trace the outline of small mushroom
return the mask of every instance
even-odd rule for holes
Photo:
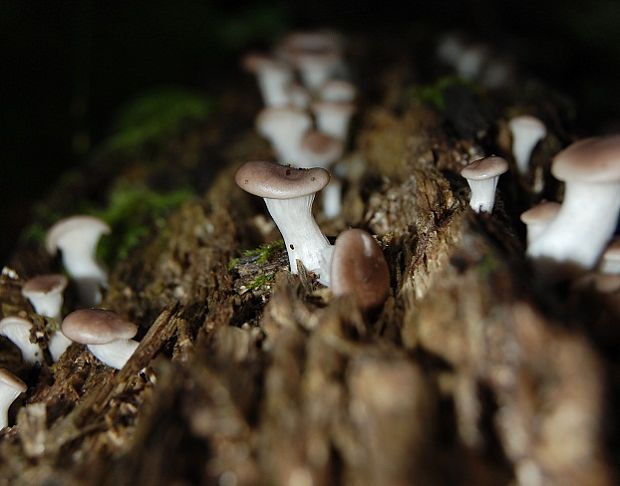
[[[508,123],[511,131],[513,140],[512,149],[518,171],[522,174],[527,174],[531,155],[535,147],[546,135],[546,127],[538,118],[528,115],[513,117]]]
[[[311,130],[306,133],[301,142],[299,150],[299,157],[295,165],[299,167],[309,168],[314,167],[320,167],[327,168],[334,162],[343,156],[344,148],[342,141],[319,131],[315,130]]]
[[[294,62],[295,55],[301,52],[332,52],[341,53],[343,49],[343,39],[338,33],[328,30],[318,30],[314,31],[298,31],[290,33],[275,47],[279,57],[290,63]]]
[[[290,98],[288,94],[288,88],[293,78],[293,73],[291,68],[282,62],[265,55],[252,53],[245,56],[242,61],[243,68],[248,71],[256,75],[262,97],[266,106],[285,106],[290,102]]]
[[[7,370],[0,367],[0,430],[7,426],[8,426],[8,412],[11,405],[16,398],[27,390],[26,384]]]
[[[137,326],[111,311],[100,309],[82,309],[73,312],[66,316],[62,323],[62,332],[70,339],[75,342],[86,345],[90,352],[101,361],[107,365],[120,370],[135,351],[139,343],[132,339],[137,333]]]
[[[612,240],[612,241],[607,247],[607,248],[602,256],[600,264],[600,272],[604,274],[609,274],[620,275],[620,237]]]
[[[37,314],[60,321],[61,317],[61,310],[63,302],[63,292],[67,285],[67,280],[65,276],[61,274],[46,274],[34,277],[26,282],[22,289],[22,293],[32,304]],[[72,342],[64,336],[61,331],[55,331],[51,337],[49,343],[49,351],[55,363]]]
[[[492,212],[494,205],[496,188],[500,175],[504,173],[508,170],[508,165],[505,159],[495,156],[489,156],[477,160],[471,163],[462,170],[461,174],[467,181],[471,189],[470,206],[476,212]]]
[[[247,192],[263,198],[269,212],[281,233],[288,253],[291,272],[297,273],[297,260],[301,261],[306,269],[319,274],[321,283],[328,278],[329,269],[325,268],[324,253],[332,247],[319,228],[312,214],[312,206],[315,194],[326,186],[330,180],[329,172],[323,168],[301,169],[283,166],[263,161],[252,161],[244,164],[236,173],[235,180],[238,186]]]
[[[301,85],[295,82],[291,83],[287,89],[287,95],[289,99],[289,103],[293,106],[301,110],[305,110],[309,107],[311,99],[309,92]]]
[[[569,271],[569,265],[576,271],[593,268],[614,233],[620,210],[620,135],[590,138],[574,143],[555,156],[552,165],[552,174],[558,179],[565,182],[564,200],[558,213],[543,232],[528,248],[527,253],[530,257],[560,264]]]
[[[276,154],[277,159],[283,164],[295,162],[298,158],[301,141],[304,135],[312,127],[312,122],[311,118],[305,111],[292,107],[283,107],[279,108],[266,108],[260,112],[257,118],[256,124],[258,131],[261,135],[269,140]]]
[[[464,49],[457,59],[455,67],[459,76],[467,80],[471,81],[479,78],[490,56],[489,48],[482,44],[473,44],[464,47]]]
[[[343,232],[337,237],[332,256],[330,274],[330,286],[335,297],[350,294],[355,295],[358,305],[364,310],[368,311],[380,307],[385,301],[389,293],[390,286],[389,275],[389,270],[382,251],[378,244],[370,234],[358,229],[351,229]]]
[[[32,278],[26,281],[22,289],[22,295],[29,300],[37,314],[47,317],[59,320],[61,316],[61,311],[63,300],[63,293],[67,285],[67,278],[61,274],[44,274]]]
[[[344,80],[329,80],[321,87],[320,94],[320,99],[327,102],[342,103],[348,103],[354,101],[356,94],[356,87],[351,83]]]
[[[16,345],[20,349],[24,362],[31,364],[40,363],[42,355],[40,347],[35,343],[30,342],[30,337],[32,326],[31,322],[22,318],[14,316],[9,316],[0,320],[0,335],[4,336]]]
[[[316,119],[317,127],[320,131],[344,142],[347,141],[350,122],[352,116],[355,111],[355,105],[352,103],[318,101],[312,104],[312,109]]]
[[[329,219],[335,218],[340,215],[342,208],[342,182],[334,176],[322,192],[322,206],[325,217]]]
[[[527,242],[529,246],[544,230],[548,225],[552,219],[556,216],[560,209],[561,205],[556,202],[546,201],[537,205],[522,213],[520,217],[521,221],[527,226]]]
[[[299,71],[302,82],[311,92],[317,92],[327,80],[340,70],[343,61],[341,52],[330,48],[321,50],[298,50],[293,53],[293,63]]]
[[[80,298],[83,304],[88,306],[97,305],[101,300],[101,288],[107,287],[107,273],[96,260],[95,255],[98,242],[101,236],[110,232],[109,226],[100,219],[89,216],[77,215],[60,220],[48,231],[46,239],[46,248],[52,256],[59,250],[61,251],[64,265],[71,278],[76,281]]]

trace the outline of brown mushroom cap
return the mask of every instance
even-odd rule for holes
[[[527,210],[520,215],[520,219],[524,224],[528,224],[547,221],[555,216],[561,208],[561,204],[553,201],[545,201]]]
[[[95,217],[83,215],[77,215],[62,219],[52,226],[48,231],[46,238],[46,248],[50,254],[56,253],[59,240],[66,234],[76,231],[90,231],[101,234],[108,234],[111,228],[103,221]]]
[[[300,169],[264,161],[251,161],[244,164],[237,172],[235,176],[235,181],[239,187],[250,193],[264,198],[279,199],[287,199],[304,196],[318,192],[326,186],[330,179],[329,172],[322,168]]]
[[[99,309],[81,309],[71,313],[64,318],[61,329],[63,334],[68,338],[76,342],[83,344],[105,344],[120,339],[130,339],[134,337],[137,332],[137,326],[111,311]]]
[[[317,130],[312,130],[306,134],[302,140],[300,149],[303,155],[303,157],[312,161],[317,160],[313,163],[321,164],[319,163],[326,161],[330,162],[341,155],[343,151],[343,142]]]
[[[258,53],[249,53],[242,57],[241,64],[242,68],[247,71],[253,73],[265,68],[288,70],[289,68],[283,63],[267,55]]]
[[[0,383],[10,387],[17,390],[21,393],[25,392],[27,389],[27,385],[20,379],[14,375],[4,368],[0,368]]]
[[[330,273],[330,286],[334,295],[338,296],[348,294],[353,294],[357,297],[358,303],[362,309],[367,310],[378,307],[383,304],[389,293],[389,271],[382,250],[372,236],[360,229],[349,229],[339,235],[336,241],[332,257]]]
[[[472,162],[464,168],[462,169],[461,174],[465,179],[479,180],[490,179],[488,178],[496,177],[504,173],[508,170],[508,163],[504,158],[496,156],[488,156],[490,157],[485,157]]]
[[[574,143],[556,155],[553,161],[551,172],[557,179],[565,181],[579,181],[588,183],[617,183],[620,179],[620,135],[588,138]]]
[[[45,274],[36,276],[28,280],[24,285],[22,289],[22,294],[26,296],[30,295],[54,293],[56,292],[61,293],[66,287],[68,282],[66,277],[61,274]]]

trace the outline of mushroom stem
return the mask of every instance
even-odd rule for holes
[[[496,189],[499,177],[494,177],[489,179],[481,180],[468,179],[468,183],[470,187],[471,191],[470,205],[473,210],[478,213],[483,212],[492,212],[494,206]]]
[[[287,88],[292,79],[292,71],[286,67],[273,64],[257,70],[257,80],[262,97],[266,106],[283,106],[289,103],[289,97],[287,93]]]
[[[604,250],[607,243],[613,235],[620,210],[620,184],[614,183],[605,184],[570,181],[566,183],[564,201],[557,215],[539,237],[528,247],[527,254],[532,258],[547,258],[560,262],[571,262],[581,267],[592,268]]]
[[[57,362],[62,355],[66,350],[72,343],[72,341],[62,334],[61,330],[57,330],[50,339],[48,346],[51,355],[54,362]]]
[[[340,215],[342,207],[342,185],[341,181],[335,178],[332,178],[327,186],[323,190],[322,194],[323,210],[325,217],[330,219],[335,218]]]
[[[17,389],[6,387],[0,394],[0,430],[7,426],[8,426],[8,412],[10,407],[13,401],[23,392]]]
[[[104,344],[91,344],[87,346],[91,353],[101,361],[109,366],[119,370],[123,368],[123,367],[135,351],[139,344],[137,341],[130,339],[120,339]]]
[[[297,267],[296,260],[300,260],[307,269],[319,274],[323,279],[329,272],[328,268],[322,269],[322,251],[330,247],[329,242],[318,226],[312,215],[312,205],[315,193],[300,197],[287,199],[280,199],[264,198],[268,210],[281,233],[285,243],[289,258],[289,262],[292,273],[297,273]]]

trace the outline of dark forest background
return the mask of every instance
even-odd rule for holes
[[[32,2],[31,1],[0,1],[1,98],[0,103],[0,187],[4,201],[0,215],[0,256],[5,257],[20,230],[29,219],[31,202],[44,196],[62,173],[82,162],[108,134],[115,112],[132,98],[155,86],[182,86],[215,95],[220,84],[243,74],[238,69],[239,54],[250,47],[267,46],[276,35],[295,28],[329,26],[353,33],[371,35],[375,41],[400,39],[413,47],[412,56],[434,43],[440,34],[458,29],[511,55],[523,71],[573,99],[577,108],[576,132],[587,135],[620,130],[620,2],[616,0],[556,0],[536,3],[512,0],[408,1],[406,7],[392,7],[386,2],[252,2],[167,1],[99,2],[93,0]]]

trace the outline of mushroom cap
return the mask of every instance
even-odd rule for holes
[[[105,344],[120,339],[131,339],[137,334],[137,326],[123,318],[114,312],[101,309],[81,309],[71,313],[64,318],[61,328],[63,334],[68,338],[76,342],[83,344]]]
[[[342,141],[328,135],[317,130],[311,130],[306,134],[302,140],[300,150],[300,156],[302,157],[304,164],[311,165],[320,165],[331,162],[337,158],[343,153],[344,147]]]
[[[75,232],[79,233],[82,232],[93,233],[97,235],[106,234],[110,233],[110,227],[103,221],[95,217],[83,215],[75,215],[60,220],[49,229],[46,238],[46,249],[51,254],[55,254],[58,249],[58,244],[61,239],[67,235]]]
[[[579,181],[589,183],[616,183],[620,181],[620,134],[602,137],[594,137],[582,140],[572,144],[556,155],[553,161],[551,172],[557,179],[565,181]]]
[[[287,199],[304,196],[318,192],[328,184],[330,179],[329,172],[322,168],[303,169],[286,166],[264,161],[251,161],[244,164],[236,173],[235,180],[238,186],[247,192],[264,198],[277,199]]]
[[[3,332],[4,328],[14,326],[20,326],[28,329],[29,330],[32,326],[32,322],[26,319],[20,317],[14,316],[7,316],[0,320],[0,334],[4,333]]]
[[[508,170],[508,163],[504,158],[496,156],[489,156],[473,161],[463,169],[462,168],[461,174],[465,179],[482,180],[496,177],[504,173]]]
[[[356,87],[351,83],[344,80],[328,80],[322,87],[320,91],[320,97],[323,101],[336,102],[350,102],[356,97]]]
[[[343,114],[350,115],[355,112],[356,107],[354,103],[348,102],[319,101],[317,101],[312,104],[312,109],[314,112],[318,112],[326,114],[332,113],[339,114]]]
[[[259,114],[256,120],[256,127],[260,134],[268,138],[272,135],[274,128],[283,126],[288,127],[296,125],[303,131],[309,129],[312,123],[311,117],[303,110],[295,107],[287,106],[285,107],[268,107],[263,109]]]
[[[545,201],[529,209],[521,214],[520,217],[521,221],[525,224],[537,223],[546,221],[552,218],[557,214],[561,207],[561,204],[553,201]]]
[[[20,379],[14,375],[4,368],[0,368],[0,384],[10,387],[22,393],[27,390],[27,385]]]
[[[61,274],[42,274],[44,275],[39,275],[32,278],[27,281],[22,288],[22,294],[26,297],[34,295],[42,295],[52,293],[62,293],[66,287],[68,282],[67,278]]]
[[[348,294],[355,294],[361,308],[367,310],[378,307],[384,302],[388,295],[390,283],[389,278],[389,270],[382,251],[373,237],[364,231],[357,229],[351,229],[343,232],[337,238],[333,252],[330,270],[330,286],[334,295],[338,296]]]
[[[546,133],[546,128],[543,122],[537,118],[533,116],[529,115],[522,115],[511,118],[508,123],[511,131],[523,129],[540,131],[543,138]]]
[[[242,57],[241,64],[242,68],[248,72],[255,73],[262,69],[287,70],[291,70],[284,63],[268,55],[259,53],[249,53]]]

